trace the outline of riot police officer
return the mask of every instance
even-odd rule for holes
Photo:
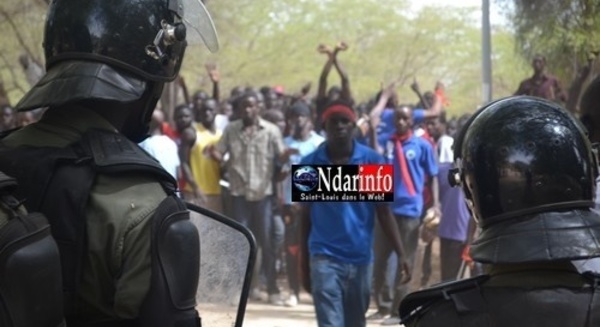
[[[47,73],[15,106],[20,111],[49,107],[40,121],[25,127],[5,137],[0,148],[0,169],[20,180],[18,191],[28,210],[42,212],[48,219],[60,251],[66,320],[68,326],[200,326],[200,319],[195,307],[199,268],[199,243],[197,230],[190,220],[185,205],[175,194],[176,182],[160,165],[136,145],[146,137],[152,113],[166,83],[175,79],[178,74],[190,35],[197,30],[210,50],[217,50],[218,44],[211,18],[199,0],[196,8],[184,8],[182,0],[53,0],[50,5],[44,35],[44,47]],[[190,22],[187,16],[198,17],[204,21]]]
[[[400,306],[402,323],[408,326],[598,326],[600,322],[600,271],[597,258],[600,254],[600,216],[593,209],[597,160],[583,128],[576,119],[560,106],[544,99],[524,96],[501,99],[488,105],[476,112],[459,135],[454,149],[456,169],[449,174],[450,181],[463,188],[468,206],[482,232],[470,247],[473,259],[486,265],[487,274],[470,279],[443,284],[408,295]]]
[[[50,229],[47,221],[41,213],[28,213],[18,199],[14,195],[17,185],[15,179],[0,172],[0,326],[7,327],[32,326],[43,327],[65,327],[65,322],[63,316],[63,302],[56,299],[61,299],[62,289],[60,260],[57,246],[50,233]]]

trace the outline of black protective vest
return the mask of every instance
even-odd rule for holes
[[[17,185],[16,180],[0,172],[0,211],[8,216],[8,222],[0,228],[0,326],[7,327],[53,327],[64,326],[61,281],[61,270],[58,249],[50,233],[50,228],[47,221],[43,215],[39,213],[24,214],[23,210],[18,210],[20,203],[12,194]]]
[[[0,147],[0,169],[18,178],[20,183],[19,194],[26,199],[24,204],[28,210],[43,212],[52,226],[52,234],[59,246],[63,275],[64,298],[68,327],[89,326],[160,326],[195,327],[200,325],[200,319],[195,309],[195,298],[199,275],[199,240],[196,228],[189,220],[189,214],[183,202],[175,195],[176,182],[156,160],[122,135],[106,131],[92,130],[84,134],[80,141],[63,148],[37,147],[22,146],[14,148]],[[77,293],[82,274],[82,262],[87,250],[85,211],[88,203],[89,195],[97,174],[127,177],[131,173],[144,173],[155,177],[168,195],[158,207],[153,217],[151,241],[152,271],[150,291],[140,311],[140,316],[136,320],[118,321],[90,322],[90,318],[81,316],[77,309]]]
[[[408,327],[513,327],[552,326],[589,327],[600,326],[600,277],[590,273],[581,274],[574,271],[537,270],[518,274],[486,275],[460,281],[441,284],[428,289],[412,293],[405,297],[400,306],[401,323]],[[532,280],[538,281],[533,286]]]

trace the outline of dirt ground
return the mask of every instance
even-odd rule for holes
[[[309,294],[303,292],[300,299],[300,304],[294,308],[280,307],[269,305],[264,302],[249,302],[247,308],[243,326],[246,327],[315,327],[317,326],[311,298]],[[439,243],[437,239],[433,242],[432,257],[432,275],[429,282],[429,285],[439,282],[440,278],[439,251]],[[421,266],[424,248],[424,244],[420,244],[419,247],[413,277],[411,284],[411,289],[416,290],[419,286],[421,275]],[[368,327],[380,326],[380,320],[373,322],[369,322]],[[376,310],[371,300],[371,308],[367,314],[374,313]],[[280,284],[283,288],[286,284],[285,280],[281,280]],[[212,326],[209,323],[205,326]]]

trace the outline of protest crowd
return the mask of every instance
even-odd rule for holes
[[[206,72],[212,83],[212,90],[187,90],[181,76],[174,83],[185,88],[176,105],[170,109],[161,101],[153,112],[149,136],[138,145],[155,158],[178,183],[178,194],[183,200],[225,215],[248,227],[255,236],[260,250],[249,300],[264,302],[274,306],[296,307],[304,291],[311,293],[319,325],[337,325],[331,319],[345,319],[363,325],[365,321],[376,321],[384,325],[399,325],[400,319],[398,309],[403,298],[413,290],[408,286],[417,284],[419,288],[481,274],[481,266],[469,258],[469,242],[478,234],[461,189],[451,187],[447,177],[454,165],[453,146],[455,138],[471,115],[450,116],[447,111],[452,105],[443,82],[430,86],[422,86],[415,80],[410,86],[415,98],[399,99],[397,82],[374,87],[370,98],[360,102],[353,97],[352,80],[343,66],[343,52],[352,50],[350,45],[341,42],[333,46],[319,45],[316,50],[324,58],[324,65],[316,83],[308,83],[299,90],[291,90],[281,85],[241,85],[225,91],[220,88],[221,77],[217,65],[207,63]],[[299,203],[292,201],[291,165],[358,164],[388,164],[394,167],[394,200],[390,203]],[[542,82],[538,83],[537,75],[523,82],[515,93],[539,96],[562,102],[567,100],[557,80],[543,74],[544,57],[535,57],[534,69],[542,64]],[[17,129],[39,120],[45,109],[17,113],[4,96],[0,132]],[[420,269],[415,268],[418,243],[425,247]],[[439,256],[432,256],[434,240],[439,243]],[[440,280],[432,280],[433,270],[439,267]],[[373,314],[365,315],[370,305],[378,309]]]

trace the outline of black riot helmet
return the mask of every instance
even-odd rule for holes
[[[101,62],[133,72],[147,80],[158,81],[172,81],[176,76],[181,64],[186,46],[186,29],[181,19],[183,8],[178,8],[178,1],[122,1],[54,0],[50,6],[44,38],[44,49],[47,68],[51,68],[55,63],[71,59],[80,59]],[[171,3],[173,8],[168,8]]]
[[[506,263],[586,258],[600,256],[600,216],[589,208],[594,207],[595,181],[597,174],[597,158],[580,123],[568,112],[555,103],[539,98],[523,96],[502,99],[491,103],[476,112],[461,131],[455,143],[455,170],[451,171],[449,177],[452,184],[462,186],[468,206],[482,231],[478,239],[473,242],[471,250],[474,259],[483,262]]]
[[[159,84],[174,80],[178,74],[187,44],[201,39],[212,52],[218,50],[218,41],[212,20],[201,1],[197,0],[52,0],[47,17],[43,44],[45,53],[47,74],[16,106],[21,111],[47,106],[62,105],[73,101],[95,99],[128,102],[139,99],[150,84]]]

